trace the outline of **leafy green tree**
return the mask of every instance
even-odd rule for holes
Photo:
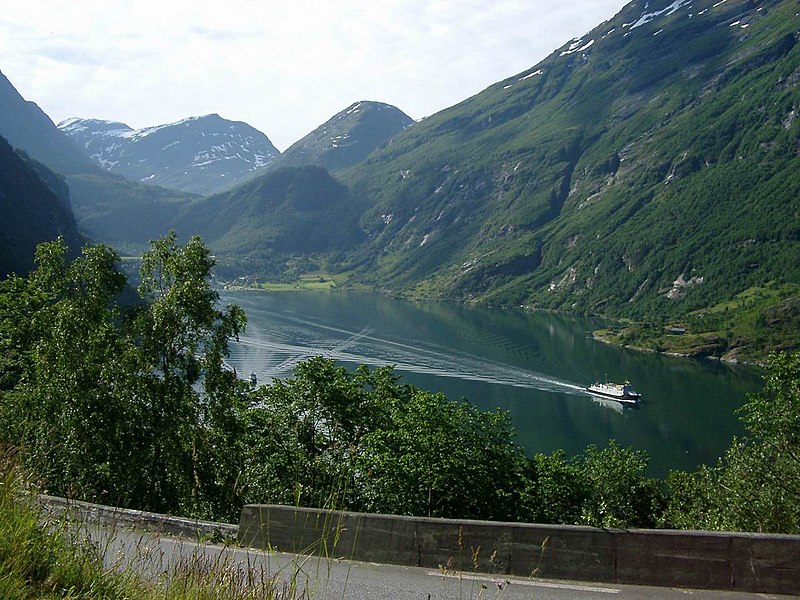
[[[201,429],[218,427],[217,416],[231,426],[226,404],[237,401],[237,394],[227,394],[222,381],[233,381],[223,364],[228,352],[228,340],[239,335],[246,321],[242,308],[231,306],[222,311],[217,306],[219,298],[210,281],[214,260],[199,238],[194,237],[184,246],[177,244],[175,232],[152,243],[151,249],[144,254],[140,271],[139,293],[145,301],[133,318],[131,328],[141,352],[139,369],[143,391],[142,399],[147,417],[146,427],[152,440],[152,452],[146,469],[151,484],[146,504],[156,509],[172,509],[188,498],[198,499],[210,487],[199,477],[197,445]],[[222,436],[228,440],[235,434],[238,424]],[[207,385],[205,393],[196,386]]]
[[[2,305],[3,355],[13,363],[14,376],[6,382],[11,388],[0,395],[4,439],[24,447],[27,460],[56,492],[93,498],[104,497],[120,501],[136,491],[130,485],[137,473],[136,435],[138,416],[130,394],[132,379],[127,363],[130,348],[115,329],[120,315],[112,302],[122,288],[125,278],[115,269],[116,253],[104,246],[85,247],[81,256],[69,263],[65,244],[59,240],[40,245],[36,254],[37,269],[26,279],[14,278],[2,284],[0,296]]]
[[[143,259],[141,290],[146,302],[133,309],[120,309],[115,302],[126,281],[117,268],[118,256],[106,246],[86,246],[79,257],[70,262],[63,241],[41,244],[36,253],[37,269],[26,278],[13,277],[0,284],[0,360],[4,369],[0,384],[0,438],[22,449],[27,462],[54,493],[146,508],[207,516],[230,515],[244,458],[237,440],[241,438],[249,392],[223,365],[228,340],[245,326],[241,308],[218,309],[218,297],[209,282],[213,260],[198,238],[180,247],[172,234],[155,243]]]
[[[582,508],[588,498],[589,492],[580,467],[567,459],[563,449],[548,455],[538,453],[530,460],[528,475],[529,486],[526,496],[526,520],[537,523],[575,524],[580,522]]]
[[[259,389],[257,406],[249,412],[249,429],[247,446],[250,450],[247,469],[248,498],[317,506],[352,507],[357,504],[354,462],[360,450],[364,436],[387,423],[388,403],[406,393],[406,386],[398,385],[398,378],[388,366],[371,371],[363,366],[351,372],[327,359],[316,357],[298,364],[292,378],[276,381]]]
[[[526,505],[528,519],[534,522],[590,525],[598,527],[654,527],[661,516],[663,499],[656,480],[646,477],[648,457],[645,451],[620,446],[612,439],[606,447],[601,449],[593,445],[571,459],[567,459],[563,451],[557,451],[550,455],[537,454],[530,462],[528,495]]]
[[[800,533],[800,354],[772,354],[767,371],[764,389],[749,400],[740,410],[749,435],[743,439],[735,439],[724,456],[714,468],[701,468],[696,474],[672,473],[669,478],[670,500],[667,518],[672,527],[782,533]]]
[[[579,458],[578,467],[589,493],[584,503],[580,520],[583,524],[601,527],[633,527],[646,528],[655,526],[662,509],[662,498],[656,481],[645,474],[648,463],[648,456],[644,451],[621,447],[612,439],[606,448],[600,449],[590,445]]]
[[[513,520],[519,517],[525,460],[520,448],[514,444],[514,431],[507,413],[483,412],[468,404],[448,401],[444,396],[411,388],[409,395],[401,397],[390,405],[389,425],[367,434],[357,460],[358,484],[364,508],[370,511],[412,515],[507,520]]]

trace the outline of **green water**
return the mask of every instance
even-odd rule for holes
[[[394,365],[406,383],[445,394],[452,399],[464,399],[483,409],[509,410],[518,433],[518,441],[529,454],[564,449],[569,455],[579,452],[589,444],[604,445],[610,438],[649,452],[652,476],[663,476],[671,469],[694,469],[699,463],[713,463],[729,445],[732,436],[744,431],[734,411],[746,401],[746,394],[761,388],[761,372],[756,369],[617,349],[592,340],[590,332],[602,322],[580,317],[439,303],[394,300],[375,293],[333,291],[329,292],[223,293],[222,301],[242,305],[249,319],[248,331],[232,349],[230,362],[240,374],[257,373],[260,382],[289,375],[293,366],[306,357],[321,355],[349,364]],[[609,381],[629,380],[644,397],[640,407],[632,409],[599,404],[583,391],[584,386],[607,377]]]

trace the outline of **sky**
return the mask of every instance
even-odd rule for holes
[[[490,85],[530,68],[561,46],[615,15],[627,2],[623,0],[303,0],[229,0],[210,2],[175,0],[30,0],[5,3],[0,15],[0,69],[25,99],[36,102],[56,123],[71,116],[122,121],[135,129],[174,122],[187,117],[215,113],[229,120],[244,121],[264,132],[281,151],[357,100],[373,100],[394,105],[416,120],[426,117],[478,93]]]

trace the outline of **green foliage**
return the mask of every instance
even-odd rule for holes
[[[560,451],[548,456],[539,454],[532,459],[528,504],[532,522],[579,524],[601,527],[654,527],[661,517],[663,498],[656,481],[646,476],[648,458],[645,452],[631,448],[622,448],[612,439],[607,447],[600,449],[591,445],[581,454],[569,460]]]
[[[448,517],[468,514],[473,518],[500,520],[514,520],[520,517],[520,498],[525,460],[521,450],[513,442],[514,433],[508,415],[500,412],[482,412],[467,404],[447,401],[443,396],[413,389],[409,394],[392,403],[389,408],[388,426],[374,430],[366,435],[356,463],[364,508],[370,512]]]
[[[579,466],[568,460],[563,451],[556,451],[549,455],[537,454],[531,459],[529,474],[530,487],[526,499],[529,520],[536,523],[575,524],[580,522],[583,506],[587,498],[588,494]]]
[[[672,473],[668,479],[671,497],[667,512],[667,521],[675,527],[782,533],[800,533],[800,410],[800,354],[775,354],[771,358],[763,392],[752,396],[741,412],[750,437],[743,440],[735,440],[719,463],[713,468],[703,467],[696,474]]]
[[[56,494],[201,517],[234,520],[244,502],[274,502],[415,515],[584,524],[601,527],[678,527],[800,533],[800,354],[773,355],[763,391],[741,409],[749,436],[734,443],[717,465],[668,476],[666,497],[647,473],[646,453],[611,442],[603,449],[592,446],[571,459],[560,452],[527,459],[516,443],[508,414],[484,411],[401,383],[391,367],[346,369],[320,357],[298,364],[292,378],[253,389],[224,366],[229,341],[244,328],[244,315],[237,306],[221,310],[209,280],[214,261],[198,238],[180,246],[174,233],[156,242],[141,261],[141,305],[122,309],[115,302],[126,281],[116,267],[119,258],[106,246],[88,246],[71,262],[62,240],[41,245],[36,253],[37,267],[27,278],[13,277],[0,283],[0,443],[17,447],[26,465]]]
[[[601,449],[591,446],[586,449],[578,462],[580,474],[586,482],[589,495],[581,515],[581,520],[584,524],[601,527],[654,527],[661,511],[661,495],[655,480],[645,477],[648,458],[644,451],[620,447],[612,440],[606,448]]]
[[[153,509],[194,513],[206,505],[230,511],[227,461],[236,456],[214,440],[230,441],[238,435],[235,415],[244,393],[222,367],[228,339],[238,334],[245,321],[239,308],[220,311],[208,280],[213,261],[198,239],[180,248],[172,235],[157,242],[142,262],[142,292],[151,301],[132,310],[120,310],[114,303],[125,282],[115,267],[119,257],[105,246],[88,247],[72,263],[66,260],[67,249],[61,241],[41,245],[37,251],[37,268],[27,279],[13,278],[0,283],[0,355],[6,367],[0,399],[0,439],[24,449],[23,458],[55,493]]]
[[[484,413],[469,405],[449,402],[444,397],[401,384],[389,366],[371,371],[362,366],[352,373],[328,360],[317,358],[299,364],[292,378],[259,388],[260,401],[252,411],[247,447],[251,450],[245,475],[248,498],[400,514],[505,519],[517,518],[524,458],[520,449],[514,445],[509,418],[504,413]]]

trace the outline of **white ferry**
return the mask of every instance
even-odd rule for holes
[[[633,389],[630,383],[627,381],[622,384],[612,383],[595,383],[585,388],[592,395],[617,401],[623,403],[638,403],[642,395]]]

